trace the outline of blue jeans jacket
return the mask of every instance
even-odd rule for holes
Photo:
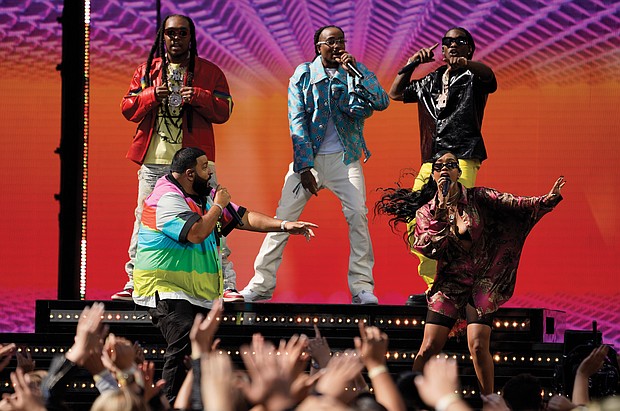
[[[324,139],[327,124],[330,117],[333,119],[340,141],[344,149],[343,162],[347,165],[361,158],[363,152],[367,160],[370,155],[363,136],[364,120],[373,114],[373,110],[385,110],[389,104],[388,95],[379,83],[374,73],[370,72],[364,65],[358,62],[357,66],[364,76],[361,80],[348,75],[341,66],[331,80],[325,71],[321,57],[317,56],[313,61],[299,65],[290,79],[288,91],[288,108],[289,126],[294,148],[294,171],[298,172],[303,169],[313,167],[315,157]]]

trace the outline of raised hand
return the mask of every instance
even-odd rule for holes
[[[144,381],[144,398],[147,403],[153,398],[160,394],[165,385],[165,380],[161,379],[155,382],[154,379],[155,370],[155,366],[154,362],[150,361],[144,361],[138,366],[138,371],[142,376],[141,380]],[[136,380],[140,380],[140,378],[136,378]]]
[[[419,59],[419,60],[421,64],[430,62],[434,61],[434,55],[433,51],[438,45],[438,43],[436,43],[432,46],[427,48],[423,48],[418,51],[411,57],[409,59],[406,64],[409,64],[417,59]]]
[[[388,345],[388,336],[376,327],[366,327],[364,323],[360,321],[359,323],[360,337],[355,337],[354,342],[356,349],[360,355],[363,363],[368,370],[386,363],[386,356]]]
[[[316,391],[324,395],[339,399],[342,403],[346,403],[359,393],[350,389],[353,382],[358,376],[363,368],[360,358],[353,350],[350,350],[332,357],[324,371],[324,375],[320,377],[316,385]]]
[[[553,186],[548,195],[550,197],[556,196],[560,196],[561,194],[561,190],[564,186],[566,183],[566,179],[565,181],[564,176],[560,176],[556,181]]]
[[[0,371],[1,371],[7,366],[11,359],[13,354],[17,351],[17,346],[13,343],[12,343],[4,345],[0,344]]]
[[[10,374],[10,378],[14,388],[15,392],[9,396],[5,398],[10,407],[9,409],[13,411],[46,411],[42,396],[31,388],[28,378],[21,369],[17,368],[16,371]]]
[[[308,340],[308,350],[311,356],[316,362],[320,368],[325,368],[330,360],[331,358],[331,350],[327,341],[325,337],[322,337],[319,328],[315,323],[314,327],[315,333],[315,337]]]
[[[31,350],[27,348],[23,348],[21,354],[18,350],[16,353],[17,365],[18,368],[21,368],[24,373],[27,373],[35,370],[35,362],[32,358],[30,351]]]
[[[447,359],[443,356],[438,357],[434,357],[429,360],[424,367],[424,374],[416,377],[414,381],[422,400],[430,406],[435,407],[440,399],[453,395],[459,386],[457,363],[454,359]]]
[[[104,348],[107,354],[118,370],[129,370],[135,363],[135,349],[133,344],[128,340],[122,337],[118,337],[111,333],[105,341]]]
[[[192,350],[192,357],[197,358],[203,353],[208,353],[212,350],[214,342],[214,338],[219,326],[223,312],[223,299],[218,299],[213,301],[212,307],[206,317],[201,314],[197,314],[194,320],[194,323],[190,332],[190,338]]]
[[[255,404],[264,404],[269,410],[294,405],[295,401],[291,388],[294,381],[306,366],[303,362],[307,360],[303,354],[307,344],[307,337],[294,335],[288,342],[281,341],[278,350],[270,343],[265,341],[261,334],[254,334],[251,347],[242,346],[242,358],[252,382],[243,384],[243,390],[247,398]]]
[[[576,372],[589,378],[601,369],[604,363],[608,353],[609,349],[608,345],[602,345],[595,348],[581,363],[578,368]]]
[[[268,396],[272,392],[274,384],[278,377],[278,366],[276,360],[276,350],[274,345],[269,342],[266,342],[261,334],[253,334],[251,346],[245,345],[241,346],[241,356],[248,374],[250,378],[250,382],[244,381],[240,381],[241,387],[247,399],[254,404],[264,404]]]
[[[566,182],[564,176],[560,176],[555,182],[548,194],[544,197],[543,202],[545,205],[552,206],[556,205],[560,201],[561,197],[561,190]]]
[[[73,345],[69,351],[65,355],[67,359],[81,366],[83,366],[90,355],[100,355],[99,350],[101,346],[100,342],[102,332],[106,328],[102,327],[103,315],[105,311],[103,303],[95,302],[92,307],[85,307],[79,318]]]

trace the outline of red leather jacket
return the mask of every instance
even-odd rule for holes
[[[192,129],[191,133],[187,128],[186,111],[183,120],[183,147],[198,147],[205,151],[209,160],[215,161],[215,144],[212,123],[221,124],[228,120],[232,111],[233,104],[226,78],[220,68],[214,64],[196,56],[193,85],[195,89],[195,94],[189,102],[193,108]],[[127,158],[137,163],[142,164],[148,150],[154,128],[158,108],[160,104],[155,98],[155,87],[161,85],[161,58],[154,58],[151,68],[152,87],[143,87],[142,82],[146,67],[146,62],[138,67],[133,76],[128,93],[124,97],[121,103],[122,112],[126,119],[139,124],[131,145],[127,154]]]

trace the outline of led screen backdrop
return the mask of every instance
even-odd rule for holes
[[[483,129],[489,157],[483,164],[476,184],[524,195],[545,194],[559,175],[566,176],[565,201],[537,225],[527,241],[521,261],[516,293],[509,306],[543,307],[568,311],[568,328],[587,329],[597,319],[607,341],[620,343],[620,292],[617,263],[620,235],[618,172],[620,86],[616,72],[620,66],[620,2],[608,1],[369,1],[302,1],[226,0],[220,1],[162,1],[162,16],[177,12],[191,16],[196,22],[199,54],[219,65],[227,75],[236,108],[227,124],[216,126],[218,178],[233,194],[233,202],[273,215],[292,151],[287,125],[286,84],[296,65],[313,57],[312,35],[317,27],[333,23],[345,29],[348,50],[376,73],[387,90],[397,71],[416,50],[437,43],[448,28],[459,25],[470,29],[478,46],[474,57],[495,69],[500,89],[489,98]],[[0,249],[3,288],[1,329],[5,331],[32,331],[35,299],[56,297],[58,234],[58,206],[53,197],[59,186],[59,160],[53,152],[60,140],[60,78],[54,67],[60,62],[60,27],[56,20],[63,8],[60,1],[4,1],[0,1],[0,47],[2,51],[2,112],[5,181],[0,202],[4,221]],[[124,158],[136,125],[123,119],[119,106],[135,67],[146,59],[156,33],[156,12],[152,0],[93,1],[91,28],[91,86],[87,268],[87,299],[106,299],[125,284],[124,266],[135,206],[137,166]],[[346,277],[348,254],[347,230],[340,205],[331,193],[323,190],[308,205],[301,218],[321,225],[313,242],[293,237],[286,248],[273,302],[349,303]],[[420,167],[417,107],[394,102],[386,111],[374,114],[366,123],[366,140],[373,155],[364,166],[370,210],[378,197],[377,188],[395,185],[403,171]],[[385,218],[375,218],[369,214],[375,257],[376,292],[382,304],[403,304],[409,292],[421,292],[425,287],[415,273],[416,259],[409,254],[400,233],[392,233]],[[228,237],[240,289],[251,279],[253,261],[264,237],[259,233],[236,232]],[[438,63],[418,68],[418,76],[436,68]]]

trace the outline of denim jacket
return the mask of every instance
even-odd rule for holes
[[[374,73],[370,72],[364,65],[358,62],[357,66],[364,76],[361,80],[347,74],[341,66],[331,80],[324,68],[321,57],[317,56],[313,61],[299,65],[290,79],[288,91],[288,110],[289,126],[294,148],[294,171],[298,172],[303,169],[313,167],[315,157],[324,139],[328,120],[332,117],[341,143],[344,149],[343,156],[344,165],[360,159],[363,152],[367,160],[370,156],[363,135],[364,120],[373,114],[373,110],[385,110],[389,104],[388,95],[379,83]]]

